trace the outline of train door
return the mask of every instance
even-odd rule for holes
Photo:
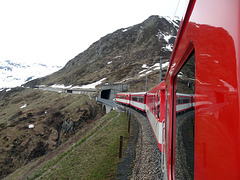
[[[163,142],[163,152],[161,158],[161,163],[163,175],[163,179],[168,179],[169,167],[169,158],[170,154],[168,146],[169,146],[169,134],[170,128],[168,120],[169,118],[169,107],[168,103],[169,99],[169,93],[167,85],[165,88],[165,91],[163,91],[163,96],[161,97],[165,97],[161,100],[164,102],[160,103],[165,105],[165,106],[163,111],[161,109],[161,112],[166,112],[165,113],[164,117],[165,116],[164,120],[165,120],[163,124],[164,125],[163,129],[164,133]]]
[[[180,113],[177,110],[178,103],[177,102],[177,93],[181,93],[187,97],[195,97],[195,55],[193,51],[174,78],[174,92],[173,96],[174,96],[173,120],[172,127],[173,131],[172,136],[172,160],[171,164],[172,168],[172,175],[173,179],[177,180],[187,179],[189,180],[194,179],[194,160],[195,138],[195,108],[191,107]]]
[[[159,120],[162,124],[162,138],[161,155],[161,164],[162,172],[164,173],[166,170],[166,162],[165,151],[166,145],[165,147],[166,141],[166,127],[165,110],[165,90],[159,90],[158,94],[159,98],[158,100],[159,100],[158,108],[159,108]],[[160,112],[161,112],[163,113],[160,114]]]
[[[159,121],[160,119],[160,90],[157,91],[156,100],[156,115]]]

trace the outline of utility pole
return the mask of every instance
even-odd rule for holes
[[[162,81],[162,57],[160,55],[160,84]]]
[[[147,73],[146,76],[146,87],[145,91],[147,92]]]

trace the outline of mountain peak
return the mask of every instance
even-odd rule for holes
[[[126,79],[139,78],[138,72],[142,70],[142,65],[145,64],[152,66],[158,62],[159,62],[160,55],[165,62],[170,59],[171,54],[174,42],[175,42],[180,21],[172,20],[170,18],[153,15],[141,23],[126,28],[122,28],[108,34],[92,44],[88,49],[80,53],[67,63],[65,67],[51,76],[46,77],[37,81],[29,83],[28,86],[39,84],[50,85],[54,84],[75,85],[82,85],[92,83],[104,78],[106,78],[105,82],[112,83],[122,81]]]

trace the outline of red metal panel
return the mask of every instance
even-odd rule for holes
[[[179,70],[189,54],[191,49],[194,47],[196,60],[196,83],[195,87],[196,91],[195,102],[196,113],[195,116],[195,168],[194,179],[240,179],[240,128],[239,105],[240,99],[239,94],[240,85],[239,81],[240,73],[240,67],[239,56],[240,50],[239,46],[240,36],[240,0],[234,0],[228,1],[226,0],[200,0],[195,3],[194,8],[190,7],[180,33],[174,50],[166,80],[167,91],[169,94],[167,104],[167,116],[169,129],[168,134],[167,160],[168,166],[168,171],[171,172],[172,133],[173,105],[173,78]],[[170,179],[175,177],[171,177],[171,173],[168,173]],[[194,0],[190,2],[194,5]]]

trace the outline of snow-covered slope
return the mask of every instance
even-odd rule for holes
[[[48,66],[44,64],[39,63],[27,64],[20,63],[11,61],[12,60],[7,60],[3,61],[0,61],[0,88],[9,88],[19,86],[31,80],[48,75],[62,68],[61,66]]]

